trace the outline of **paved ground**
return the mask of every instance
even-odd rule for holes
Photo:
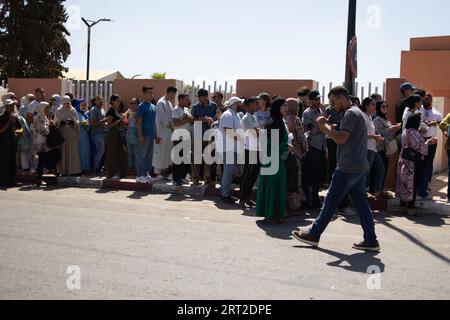
[[[152,195],[136,192],[65,188],[35,190],[29,186],[0,192],[0,299],[9,299],[206,299],[425,299],[450,298],[450,268],[449,218],[436,215],[412,219],[377,213],[377,230],[384,250],[378,255],[355,252],[350,245],[361,238],[361,231],[357,218],[348,220],[340,219],[332,223],[323,239],[319,250],[304,248],[289,236],[294,227],[308,225],[312,217],[292,218],[282,227],[267,227],[250,213],[219,206],[214,201],[165,195]],[[72,291],[67,288],[67,268],[72,265],[79,266],[81,271],[81,289]],[[382,273],[369,280],[372,290],[368,289],[368,270],[371,266]]]

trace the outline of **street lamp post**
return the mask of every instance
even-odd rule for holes
[[[86,25],[88,28],[88,35],[87,54],[87,64],[86,75],[86,79],[87,83],[90,79],[89,77],[90,67],[90,54],[91,34],[91,28],[97,24],[101,22],[112,22],[112,20],[110,19],[100,19],[96,21],[88,20],[84,18],[82,18],[82,20]]]
[[[346,51],[347,49],[346,60],[346,65],[345,82],[347,90],[353,95],[354,94],[355,80],[353,72],[354,72],[351,67],[350,54],[351,54],[350,49],[350,44],[352,40],[356,35],[356,18],[357,0],[349,0],[348,28],[347,34]]]

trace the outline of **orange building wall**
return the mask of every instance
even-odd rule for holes
[[[14,92],[18,99],[28,94],[34,94],[36,88],[42,87],[46,92],[46,100],[49,101],[50,97],[54,94],[62,95],[67,92],[62,92],[63,86],[63,80],[59,79],[27,79],[9,78],[8,81],[8,87],[10,92]]]
[[[450,36],[440,36],[436,37],[430,37],[416,38],[412,38],[410,41],[410,50],[414,51],[425,50],[450,50]]]
[[[143,86],[149,85],[154,87],[154,98],[158,101],[161,97],[165,95],[166,91],[169,86],[177,86],[177,80],[169,79],[165,80],[141,79],[118,79],[113,82],[112,90],[114,94],[120,95],[123,101],[127,104],[132,98],[137,97],[142,101],[144,97],[142,91]]]
[[[314,89],[317,87],[317,82],[310,80],[263,80],[257,79],[253,80],[243,79],[237,81],[237,96],[246,96],[246,97],[258,95],[259,94],[265,92],[273,96],[275,95],[280,96],[286,98],[296,97],[296,93],[300,87],[307,86]]]
[[[401,77],[407,78],[417,86],[425,88],[432,91],[435,96],[445,96],[450,97],[450,50],[445,51],[404,51],[401,55]]]

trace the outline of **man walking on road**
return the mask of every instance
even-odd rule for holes
[[[337,166],[323,207],[319,217],[308,231],[298,230],[293,232],[294,238],[300,241],[315,247],[319,245],[320,238],[336,212],[345,195],[349,194],[361,219],[361,224],[364,231],[364,241],[354,244],[353,248],[359,250],[377,252],[381,250],[377,239],[372,211],[367,200],[365,188],[366,177],[369,167],[367,156],[367,129],[362,111],[350,101],[348,90],[343,87],[335,87],[330,93],[330,97],[334,103],[336,110],[343,113],[339,127],[335,128],[331,125],[328,119],[320,116],[316,121],[321,132],[327,135],[338,144],[337,159]]]

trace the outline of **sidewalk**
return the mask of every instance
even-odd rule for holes
[[[159,194],[175,194],[202,197],[220,197],[220,184],[213,188],[209,188],[202,186],[187,185],[182,187],[175,187],[172,182],[162,180],[157,181],[153,184],[137,184],[132,174],[125,179],[106,179],[105,177],[97,176],[65,177],[56,177],[52,175],[44,175],[44,181],[49,185],[58,185],[71,187],[118,190],[144,192]],[[447,188],[448,180],[447,173],[442,173],[437,175],[433,178],[432,189],[433,201],[417,201],[417,206],[424,214],[433,214],[450,215],[450,204],[447,203]],[[370,203],[373,210],[382,211],[399,212],[399,201],[395,199],[389,200],[371,201]],[[18,178],[18,182],[26,184],[33,184],[36,180],[35,176],[20,176]],[[239,186],[235,185],[232,192],[233,196],[239,198]],[[256,188],[253,194],[253,199],[256,200]],[[322,191],[321,196],[326,196],[326,191]]]

